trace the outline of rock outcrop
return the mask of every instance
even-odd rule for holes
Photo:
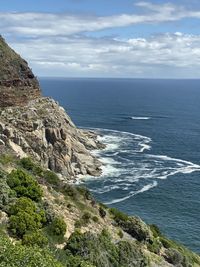
[[[14,106],[18,105],[23,105],[27,103],[30,99],[35,99],[41,96],[41,92],[40,90],[38,81],[28,66],[27,62],[24,60],[8,46],[2,37],[0,35],[0,107]]]
[[[63,108],[58,105],[55,101],[49,98],[42,98],[41,91],[37,80],[25,61],[18,55],[7,45],[2,37],[0,37],[0,58],[1,62],[0,67],[0,153],[9,150],[21,157],[31,156],[43,166],[63,175],[70,178],[82,174],[99,175],[101,171],[100,168],[100,163],[90,152],[90,150],[99,148],[101,146],[93,133],[77,129],[68,116]]]
[[[80,174],[85,175],[87,174],[96,176],[100,174],[101,172],[100,168],[101,164],[95,157],[91,155],[90,150],[99,148],[103,146],[96,140],[96,135],[91,132],[84,131],[80,129],[77,129],[63,108],[58,105],[55,101],[49,98],[38,98],[38,99],[30,101],[26,106],[5,108],[0,110],[1,119],[0,120],[0,147],[6,146],[16,153],[20,157],[30,156],[42,164],[41,165],[65,176],[70,178],[75,177]]]

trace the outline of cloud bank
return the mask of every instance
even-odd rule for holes
[[[149,77],[153,78],[160,77],[197,77],[199,74],[198,68],[200,67],[200,35],[184,34],[178,32],[173,34],[154,34],[147,38],[98,37],[94,38],[89,34],[108,29],[125,27],[130,26],[135,26],[141,24],[159,24],[174,21],[179,21],[186,18],[200,19],[200,11],[192,10],[188,10],[184,7],[171,4],[156,5],[148,2],[137,2],[137,8],[141,8],[143,12],[132,14],[124,14],[109,16],[96,16],[65,14],[33,13],[0,13],[0,32],[8,38],[12,46],[30,62],[34,70],[38,75],[69,76],[89,76],[96,77],[100,76],[109,77]]]

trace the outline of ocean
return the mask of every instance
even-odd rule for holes
[[[158,225],[164,234],[177,241],[200,253],[200,127],[200,80],[159,80],[137,79],[83,79],[39,78],[44,96],[51,96],[58,101],[66,110],[77,126],[88,129],[92,129],[100,135],[99,139],[107,145],[104,151],[93,151],[104,163],[102,176],[97,178],[91,177],[86,177],[84,183],[92,192],[98,200],[110,206],[119,208],[130,215],[138,215],[148,223]]]

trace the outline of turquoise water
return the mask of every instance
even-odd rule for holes
[[[85,183],[99,200],[111,206],[117,207],[130,214],[137,214],[147,222],[157,224],[163,232],[172,238],[183,243],[195,251],[200,252],[200,154],[200,80],[151,80],[117,79],[41,79],[41,84],[45,95],[52,96],[64,107],[78,126],[85,128],[92,128],[101,135],[100,140],[107,144],[107,148],[102,151],[95,151],[96,155],[101,159],[104,164],[102,178],[87,178]]]

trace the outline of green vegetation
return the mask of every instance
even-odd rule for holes
[[[55,218],[52,222],[51,227],[52,232],[56,235],[60,236],[64,236],[66,232],[67,228],[67,226],[65,222],[62,218],[57,218],[59,217]]]
[[[22,197],[22,196],[30,198],[35,201],[40,201],[42,196],[42,190],[37,181],[30,175],[24,171],[20,169],[16,169],[18,170],[14,170],[8,175],[7,182],[11,189],[15,191],[18,197]]]
[[[36,245],[42,248],[48,245],[48,240],[46,236],[41,232],[43,231],[38,230],[34,232],[29,232],[24,235],[22,240],[22,244],[24,245],[31,246],[36,246]]]
[[[55,259],[53,254],[47,249],[40,249],[39,247],[35,246],[34,247],[28,246],[24,246],[19,243],[13,244],[5,234],[1,233],[0,234],[0,266],[3,267],[57,267],[62,267],[64,266]]]
[[[37,164],[33,162],[31,158],[27,157],[26,158],[22,158],[18,163],[20,167],[24,168],[26,170],[31,172],[35,175],[41,175],[43,171],[41,167]]]
[[[155,254],[159,257],[171,264],[182,267],[200,266],[200,261],[198,256],[182,246],[164,237],[159,229],[156,225],[146,225],[139,217],[131,217],[114,208],[109,208],[102,204],[97,203],[86,188],[68,184],[63,184],[57,175],[49,170],[45,170],[28,158],[13,162],[7,161],[9,163],[17,166],[9,175],[4,171],[0,171],[0,210],[5,211],[8,217],[7,232],[0,242],[0,249],[5,247],[5,255],[14,251],[13,257],[9,254],[7,262],[6,256],[1,258],[1,250],[0,253],[0,266],[10,267],[19,266],[26,266],[85,267],[149,267],[152,260]],[[71,228],[66,217],[66,212],[64,218],[60,217],[62,213],[57,211],[61,208],[65,209],[70,216],[70,223],[74,223],[76,229],[67,240],[65,236],[68,224],[69,226],[69,233]],[[49,203],[48,199],[43,194],[42,187],[44,184],[53,200]],[[94,228],[95,224],[98,230],[94,235],[95,230],[81,233],[79,229],[88,226],[88,230]],[[9,234],[14,240],[13,244],[8,238]],[[129,233],[129,241],[127,241],[127,236],[124,232]],[[58,243],[65,248],[63,249],[57,247]],[[108,229],[102,229],[102,223],[104,228],[108,223]],[[145,250],[151,255],[146,255]],[[5,228],[5,224],[0,226]],[[109,229],[109,224],[113,226]]]
[[[40,229],[46,221],[44,211],[42,210],[38,210],[34,202],[30,199],[23,197],[18,199],[16,203],[10,208],[9,229],[11,233],[20,238],[21,238],[28,232],[32,231],[36,231]]]
[[[46,181],[50,184],[54,186],[58,186],[60,182],[60,181],[58,177],[54,172],[47,170],[45,171],[44,171],[42,176],[43,176]]]
[[[111,237],[105,229],[104,231],[98,235],[95,235],[91,233],[87,232],[82,234],[78,231],[74,232],[69,239],[65,247],[67,255],[72,255],[76,258],[78,256],[92,264],[97,267],[104,267],[106,266],[111,267],[115,266],[116,267],[125,267],[130,266],[137,267],[148,266],[148,260],[142,253],[138,247],[126,241],[120,242],[115,244],[111,241]]]

